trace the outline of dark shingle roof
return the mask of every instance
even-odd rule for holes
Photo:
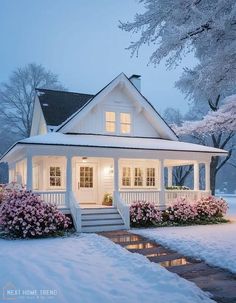
[[[44,89],[36,89],[36,90],[42,109],[47,125],[58,126],[67,119],[73,114],[87,103],[87,101],[93,97],[93,95],[89,94],[78,93],[63,91]]]

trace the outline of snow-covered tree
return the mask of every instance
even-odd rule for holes
[[[33,106],[33,102],[35,97],[35,88],[46,88],[63,89],[63,88],[58,79],[58,76],[47,70],[42,66],[32,63],[21,68],[17,68],[11,75],[7,83],[2,83],[0,89],[0,96],[1,110],[0,115],[1,121],[5,121],[3,125],[8,125],[10,130],[15,132],[25,137],[29,136],[30,132],[32,115]]]
[[[230,0],[225,1],[219,0],[153,0],[140,0],[139,2],[144,4],[145,10],[142,14],[136,14],[133,22],[121,23],[120,28],[126,31],[136,33],[140,33],[140,37],[128,47],[132,54],[138,54],[140,47],[146,44],[152,45],[153,52],[149,61],[155,65],[160,63],[161,60],[165,59],[167,63],[167,67],[172,67],[178,64],[186,53],[193,52],[199,62],[193,69],[186,69],[177,85],[188,97],[197,101],[202,100],[207,101],[215,107],[215,103],[221,99],[229,95],[235,93],[236,73],[236,0]]]
[[[197,142],[205,145],[209,145],[214,147],[228,150],[228,156],[222,159],[219,157],[213,157],[211,164],[211,188],[214,194],[215,186],[216,176],[218,172],[230,158],[232,154],[234,147],[233,137],[235,136],[236,128],[236,95],[232,95],[224,100],[223,103],[219,109],[215,111],[211,111],[200,120],[192,121],[185,121],[181,126],[173,125],[174,130],[178,135],[182,137],[189,136],[193,137]]]

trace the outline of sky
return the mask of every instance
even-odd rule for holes
[[[130,53],[126,48],[130,42],[136,40],[138,37],[118,29],[119,21],[133,20],[135,13],[143,11],[144,7],[135,0],[19,0],[0,0],[0,37],[1,41],[0,54],[0,82],[6,82],[14,69],[32,62],[42,65],[58,75],[61,82],[68,90],[87,93],[96,93],[121,72],[127,75],[138,74],[142,76],[142,93],[161,113],[168,107],[179,108],[183,113],[187,108],[187,102],[184,97],[174,86],[179,77],[184,66],[191,66],[195,63],[192,54],[183,61],[182,65],[175,69],[167,71],[164,62],[156,67],[148,64],[151,48],[147,47],[141,49],[138,57],[131,58]]]

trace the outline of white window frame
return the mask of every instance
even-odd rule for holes
[[[109,134],[115,134],[117,131],[117,112],[111,109],[112,110],[105,110],[104,115],[104,119],[105,123],[104,124],[105,132]],[[115,120],[114,121],[110,120],[107,120],[107,113],[114,113],[115,117]],[[111,131],[107,130],[107,123],[113,123],[114,125],[114,131]]]
[[[117,108],[112,108],[106,107],[104,108],[103,121],[103,129],[106,134],[115,135],[127,136],[131,136],[133,132],[133,118],[132,109],[130,108],[121,108],[123,107]],[[122,113],[131,115],[130,116],[130,132],[128,133],[122,133],[121,130],[121,124],[120,117]],[[116,131],[112,132],[107,131],[106,126],[106,122],[110,122],[106,120],[106,112],[114,112],[115,114],[115,130]]]
[[[65,190],[65,166],[64,161],[54,161],[50,159],[48,163],[47,162],[47,167],[46,171],[47,175],[47,188],[50,190],[60,191],[61,190]],[[54,186],[50,185],[50,167],[60,167],[61,171],[61,186]]]
[[[153,189],[158,190],[159,186],[159,178],[158,180],[159,172],[158,163],[155,163],[147,161],[147,164],[143,161],[138,162],[130,160],[132,162],[126,161],[120,165],[120,188],[123,189],[137,189],[135,190],[142,189]],[[123,175],[123,168],[126,168],[124,167],[129,167],[131,171],[131,185],[129,186],[124,186],[122,181]],[[152,168],[155,170],[155,185],[149,186],[147,184],[147,169],[149,169]],[[137,168],[141,169],[142,173],[142,186],[139,185],[135,185],[135,168]]]
[[[119,130],[120,134],[125,136],[126,135],[130,135],[132,131],[132,117],[131,112],[125,111],[120,111],[119,114]],[[121,118],[122,114],[126,114],[130,116],[130,123],[124,122],[121,121]],[[122,130],[122,126],[124,125],[128,125],[130,130],[131,131],[123,133]]]

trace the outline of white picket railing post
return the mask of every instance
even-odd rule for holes
[[[72,190],[69,195],[69,205],[71,213],[74,223],[74,225],[76,229],[76,231],[80,232],[82,231],[81,222],[81,209],[79,203],[76,199],[74,194]]]
[[[60,208],[61,207],[66,207],[66,192],[64,191],[60,191],[56,192],[52,191],[46,191],[44,192],[40,191],[36,191],[33,193],[40,195],[41,199],[47,203],[51,203],[56,205]]]

